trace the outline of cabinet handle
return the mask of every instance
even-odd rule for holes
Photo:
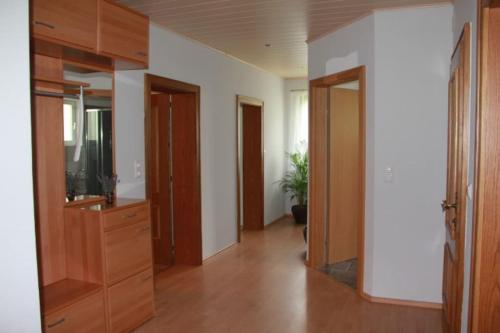
[[[65,318],[63,318],[54,323],[50,324],[48,324],[48,328],[51,328],[61,324],[65,322]]]
[[[37,25],[40,25],[51,29],[55,29],[55,26],[51,24],[39,21],[35,21],[33,22]]]
[[[148,227],[143,227],[139,229],[138,228],[138,233],[141,233],[146,232],[150,230],[150,226],[146,226]]]
[[[131,213],[133,214],[128,214],[122,215],[122,218],[124,218],[128,219],[136,217],[138,215],[135,213]]]
[[[135,53],[137,54],[136,55],[145,57],[146,56],[148,55],[144,52],[139,51]]]

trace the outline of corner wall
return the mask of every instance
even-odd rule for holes
[[[31,134],[30,77],[29,31],[29,1],[25,0],[3,1],[0,7],[0,21],[2,25],[0,32],[0,43],[7,47],[2,54],[3,69],[0,84],[0,99],[2,103],[2,129],[0,133],[0,150],[7,158],[0,164],[0,171],[4,178],[0,187],[0,201],[2,205],[2,218],[0,224],[0,261],[1,265],[0,284],[0,331],[25,333],[40,332],[41,328],[38,281],[34,216]]]
[[[374,229],[373,225],[374,213],[373,201],[374,193],[374,147],[375,143],[374,136],[374,109],[375,105],[374,98],[375,55],[374,44],[374,15],[370,15],[343,28],[309,44],[308,51],[308,60],[309,80],[329,75],[363,65],[366,67],[366,142],[365,209],[365,239],[364,292],[372,293],[373,282]]]
[[[236,98],[237,94],[258,98],[264,101],[264,157],[265,197],[264,220],[266,225],[284,214],[284,196],[280,191],[276,182],[284,173],[284,96],[283,79],[246,64],[152,24],[150,28],[150,68],[145,72],[201,86],[201,166],[203,259],[236,242]],[[145,196],[145,184],[144,175],[134,179],[134,161],[138,161],[144,167],[144,71],[124,71],[115,73],[116,139],[116,154],[117,172],[121,181],[117,191],[120,196],[141,198]]]
[[[446,175],[446,147],[449,64],[452,50],[452,5],[447,5],[379,11],[321,39],[311,43],[309,49],[309,71],[311,79],[327,75],[360,65],[367,66],[367,128],[365,240],[365,268],[364,291],[372,296],[408,300],[441,303],[442,257],[444,238],[444,223],[439,204],[444,196]],[[387,166],[393,169],[393,183],[384,182],[384,171]]]

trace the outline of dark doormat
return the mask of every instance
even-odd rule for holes
[[[344,261],[333,264],[326,265],[322,268],[322,272],[323,271],[338,281],[343,283],[356,290],[357,282],[357,266],[358,262],[356,258],[348,260]]]

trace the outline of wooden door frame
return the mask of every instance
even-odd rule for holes
[[[325,133],[329,122],[316,121],[316,115],[320,107],[315,100],[320,91],[336,85],[358,80],[359,84],[359,126],[360,145],[359,154],[360,164],[359,177],[360,181],[359,188],[359,194],[362,200],[358,230],[358,257],[357,292],[360,296],[364,296],[364,245],[365,223],[365,177],[366,159],[365,155],[366,147],[366,69],[364,65],[310,81],[309,116],[309,141],[310,169],[309,178],[308,234],[308,256],[307,265],[312,268],[318,268],[326,263],[326,227],[328,212],[326,178],[316,177],[316,174],[326,175],[327,169],[327,163],[321,163],[320,158],[324,158],[328,152],[321,149],[326,147],[327,134],[319,138],[317,133]],[[316,131],[322,127],[322,131]]]
[[[472,249],[471,260],[471,285],[469,293],[468,322],[468,332],[479,333],[489,329],[485,327],[490,312],[485,310],[485,302],[491,293],[496,289],[495,284],[494,274],[486,274],[482,271],[482,267],[488,264],[487,259],[496,255],[493,251],[500,237],[499,232],[488,234],[492,226],[498,225],[497,203],[491,192],[500,190],[500,182],[497,178],[487,177],[495,174],[496,164],[486,157],[495,154],[494,147],[500,145],[500,136],[496,127],[497,112],[490,106],[493,101],[490,92],[500,90],[500,83],[498,79],[491,84],[489,74],[493,73],[492,77],[498,77],[500,65],[497,60],[492,64],[490,54],[490,47],[494,48],[492,52],[497,53],[500,49],[498,45],[491,46],[489,42],[491,31],[499,31],[491,27],[489,18],[491,10],[499,11],[500,0],[477,0],[477,66],[476,115],[476,141],[474,184]],[[497,32],[495,37],[500,38],[500,34]],[[488,305],[492,307],[497,304]]]
[[[240,95],[236,95],[236,169],[237,213],[236,223],[237,237],[237,242],[241,242],[241,223],[242,214],[241,210],[244,208],[240,205],[242,186],[241,181],[240,168],[242,168],[242,162],[240,159],[240,142],[242,139],[242,135],[240,125],[242,118],[241,111],[242,113],[242,105],[249,105],[261,107],[261,156],[262,186],[263,191],[262,198],[263,203],[262,206],[264,210],[264,101],[257,98]],[[262,227],[264,225],[264,212],[263,213]]]
[[[191,93],[195,95],[196,111],[196,148],[197,152],[196,161],[196,177],[195,181],[196,187],[197,197],[199,201],[199,210],[197,218],[197,224],[200,231],[200,251],[197,262],[201,265],[202,261],[201,243],[202,227],[201,206],[202,208],[201,185],[201,169],[200,146],[200,86],[195,85],[167,78],[151,74],[145,73],[144,76],[144,112],[145,116],[144,121],[145,159],[145,166],[144,170],[148,170],[150,155],[150,151],[149,142],[151,138],[151,100],[150,96],[152,91],[160,91],[168,94],[181,93]],[[145,174],[146,194],[148,200],[151,196],[148,178]]]

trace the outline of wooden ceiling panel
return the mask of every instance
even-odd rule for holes
[[[149,16],[156,23],[178,33],[285,78],[300,77],[307,77],[307,41],[316,39],[364,16],[376,9],[426,5],[450,1],[448,0],[249,0],[123,0],[118,1]]]

